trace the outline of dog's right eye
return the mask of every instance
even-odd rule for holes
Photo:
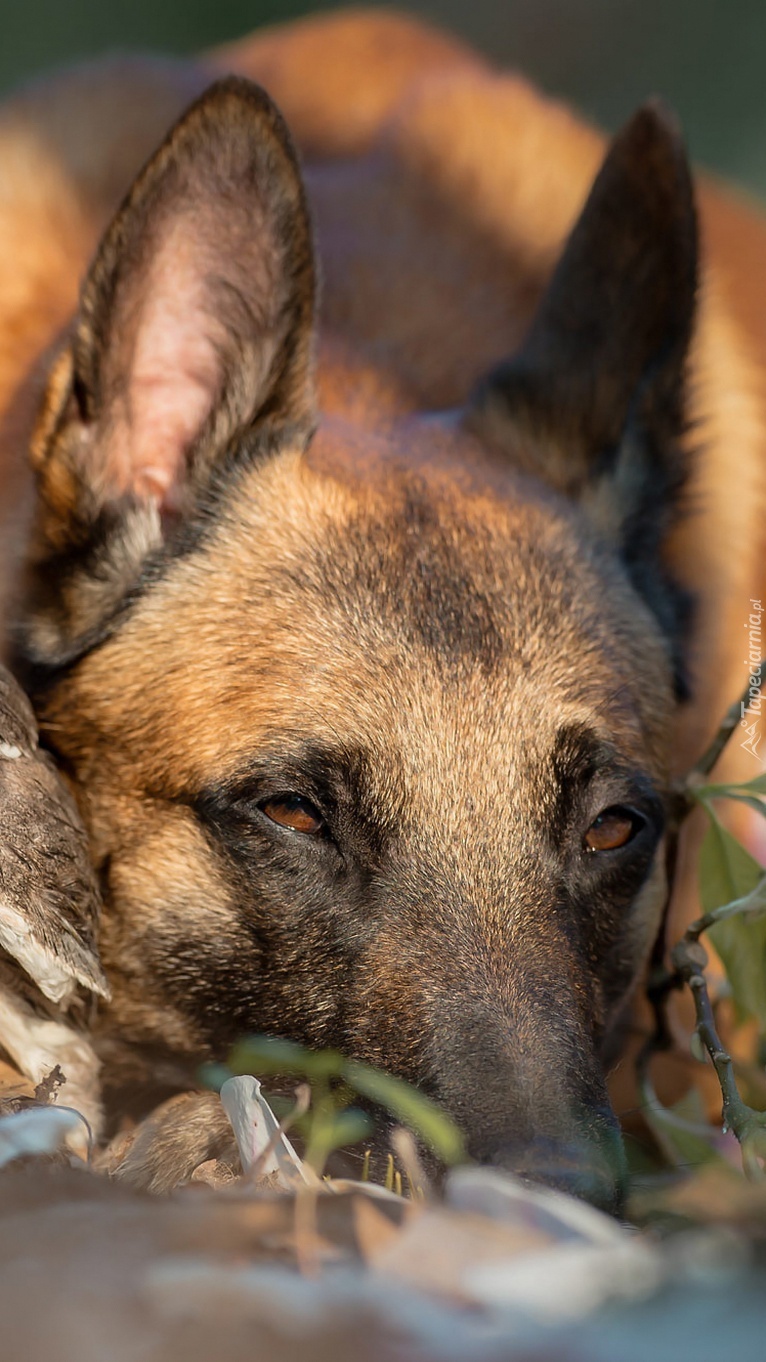
[[[294,793],[285,793],[263,801],[259,806],[262,812],[273,822],[292,831],[309,836],[319,836],[325,829],[325,823],[320,813],[310,801]]]
[[[587,831],[584,841],[586,851],[590,853],[618,850],[630,843],[645,824],[645,820],[632,809],[621,806],[612,806],[603,811],[595,820]]]

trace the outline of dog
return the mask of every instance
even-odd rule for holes
[[[679,130],[659,104],[641,107],[612,141],[446,37],[394,15],[357,12],[268,31],[195,65],[125,61],[90,67],[16,95],[0,120],[0,389],[9,659],[33,702],[44,740],[79,807],[103,901],[97,949],[110,994],[87,1025],[110,1110],[193,1086],[199,1064],[255,1030],[346,1051],[423,1087],[460,1123],[470,1155],[615,1206],[625,1174],[619,1134],[605,1079],[668,901],[666,830],[671,789],[743,686],[742,627],[763,590],[764,420],[760,385],[764,276],[752,267],[766,240],[758,214],[704,182],[695,192]],[[689,902],[694,829],[681,859],[679,901]],[[752,751],[728,755],[728,776],[757,774]]]

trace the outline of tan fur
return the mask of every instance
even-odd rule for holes
[[[336,156],[366,149],[383,135],[372,165],[344,162],[314,203],[328,278],[320,382],[325,405],[366,424],[391,407],[399,410],[420,400],[447,406],[459,400],[492,359],[518,343],[566,232],[582,202],[603,151],[603,137],[516,77],[500,77],[456,43],[397,16],[360,13],[327,17],[267,32],[213,54],[213,63],[266,83],[310,156]],[[41,388],[26,374],[71,314],[78,279],[114,195],[205,75],[129,67],[62,79],[49,91],[37,88],[8,107],[0,124],[4,190],[0,212],[0,294],[3,304],[0,410],[9,435],[2,442],[4,478],[24,483],[17,456]],[[740,689],[744,674],[732,641],[750,599],[763,592],[763,528],[766,500],[761,359],[762,272],[752,273],[761,228],[751,208],[704,185],[702,208],[710,255],[697,350],[693,441],[700,452],[693,495],[696,514],[677,534],[676,556],[690,585],[701,588],[704,616],[697,652],[700,699],[679,742],[677,764],[682,767],[710,734],[725,703]],[[343,330],[359,336],[362,352],[354,364],[332,332],[335,273],[332,228],[348,212],[380,222],[381,252],[394,227],[408,234],[412,272],[405,278],[357,278],[353,296],[341,297]],[[450,344],[449,289],[453,279],[473,302],[477,323],[469,334],[462,327],[453,363],[441,350],[438,383],[429,375],[429,313],[437,309],[446,344]],[[433,240],[418,234],[427,214],[448,212],[470,200],[470,221],[460,212],[441,270],[432,260]],[[366,336],[383,331],[397,355],[396,372],[365,359]],[[413,279],[423,275],[418,252],[423,251],[433,283],[412,302]],[[360,384],[370,392],[366,410],[356,394]],[[730,472],[731,450],[737,450],[737,479]],[[121,124],[120,142],[114,146],[116,118]],[[372,76],[366,57],[376,52]],[[126,107],[133,120],[123,128]]]
[[[349,166],[344,179],[362,181],[353,206],[379,222],[382,247],[396,213],[418,249],[417,227],[427,212],[470,203],[470,219],[453,248],[460,263],[453,276],[480,296],[482,330],[468,339],[461,331],[451,379],[431,399],[449,406],[463,396],[472,378],[522,337],[541,286],[582,203],[604,151],[604,138],[562,106],[546,99],[519,77],[500,76],[469,54],[428,44],[421,26],[397,16],[336,16],[258,37],[224,50],[223,63],[258,80],[273,80],[274,94],[299,137],[304,126],[308,149],[331,154],[366,151],[380,132],[389,179],[375,165],[373,201],[361,167]],[[677,533],[673,555],[703,602],[695,678],[701,695],[675,753],[679,770],[688,765],[708,739],[726,705],[743,689],[745,675],[737,647],[750,598],[760,598],[766,586],[763,564],[766,472],[763,360],[766,353],[766,272],[763,267],[764,225],[756,210],[732,194],[703,181],[701,192],[703,235],[708,250],[692,392],[696,475],[691,495],[695,513]],[[406,374],[428,390],[428,350],[420,338],[429,325],[422,311],[439,307],[440,320],[450,315],[442,284],[411,309],[411,277],[381,286],[373,308],[362,290],[355,301],[359,330],[396,332]],[[350,131],[347,110],[371,84],[367,67],[353,60],[357,43],[378,44],[380,103],[376,124],[364,111]],[[746,778],[753,761],[733,751],[727,758]],[[414,79],[406,55],[427,51]],[[329,79],[310,74],[327,69],[318,52],[332,54]],[[737,477],[730,473],[736,450]]]
[[[496,712],[519,732],[547,695],[559,721],[586,719],[662,783],[691,763],[744,683],[741,640],[750,600],[764,596],[766,421],[762,391],[764,283],[751,272],[763,229],[754,212],[705,184],[701,208],[707,245],[690,379],[692,467],[688,514],[671,536],[667,559],[701,603],[691,656],[695,699],[670,731],[668,667],[644,613],[616,591],[609,602],[585,601],[577,629],[564,614],[558,638],[532,626],[509,644],[526,667],[494,690],[477,668],[456,674],[474,729],[455,733],[450,686],[424,649],[396,650],[363,619],[312,611],[272,564],[303,566],[307,546],[351,540],[358,524],[386,524],[414,487],[427,486],[438,525],[449,526],[488,601],[542,589],[534,570],[504,565],[504,546],[530,541],[575,567],[573,541],[563,519],[509,502],[496,464],[451,416],[489,367],[519,346],[604,154],[603,137],[517,77],[500,75],[451,40],[393,15],[357,13],[269,31],[211,56],[210,66],[241,71],[270,88],[302,148],[325,283],[317,363],[322,424],[307,457],[299,440],[276,461],[246,474],[235,512],[225,511],[203,552],[174,564],[132,615],[45,704],[50,734],[85,716],[62,743],[80,785],[97,864],[121,848],[112,876],[133,903],[134,920],[107,915],[103,943],[115,994],[106,1049],[121,1028],[146,1047],[161,1040],[191,1061],[200,1046],[165,998],[133,987],[158,928],[188,909],[187,866],[196,865],[195,921],[224,924],[227,891],[183,798],[214,778],[222,782],[275,735],[302,731],[380,748],[380,732],[393,735],[380,763],[406,827],[439,808],[439,852],[455,883],[479,885],[486,916],[466,929],[466,943],[512,1015],[523,1010],[516,984],[495,977],[509,929],[481,836],[507,802],[522,829],[536,811],[513,786]],[[30,492],[19,452],[30,440],[45,369],[75,307],[77,285],[115,201],[178,111],[207,80],[204,69],[130,66],[83,72],[15,99],[0,117],[0,469],[9,493],[3,539],[8,602],[29,512]],[[396,941],[383,934],[365,960],[359,994],[371,1007],[385,1005],[412,1055],[433,998],[424,990],[421,1018],[397,966]],[[56,367],[32,445],[40,477],[61,520],[76,507],[68,465],[49,458],[70,393],[66,351]],[[87,632],[158,535],[158,521],[137,514],[115,553],[112,582],[76,586],[76,624]],[[645,958],[661,911],[665,884],[658,868],[642,896],[635,953]],[[540,920],[540,975],[566,974],[566,945],[550,958]],[[757,774],[752,756],[733,744],[724,768],[732,779]],[[686,851],[676,917],[694,910],[693,867]],[[527,744],[543,753],[554,731],[546,700]],[[34,626],[43,652],[55,627],[42,616]],[[430,426],[407,424],[410,413],[437,412]],[[598,593],[598,577],[582,572],[583,589]]]

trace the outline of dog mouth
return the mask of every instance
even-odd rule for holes
[[[510,1134],[492,1146],[480,1138],[466,1140],[461,1163],[495,1170],[524,1185],[545,1187],[582,1200],[611,1215],[621,1215],[626,1199],[627,1167],[619,1124],[609,1107],[582,1111],[568,1138],[541,1134],[522,1141]],[[325,1177],[374,1182],[401,1194],[417,1197],[430,1191],[442,1192],[451,1167],[422,1136],[415,1136],[382,1107],[362,1098],[354,1098],[353,1106],[339,1107],[345,1129],[353,1132],[355,1124],[365,1130],[360,1139],[331,1148],[319,1172]],[[280,1114],[275,1117],[300,1159],[310,1158],[315,1147],[309,1114],[313,1097],[306,1084],[298,1088],[287,1078],[269,1080],[266,1107]],[[450,1118],[445,1112],[444,1120],[449,1126]]]

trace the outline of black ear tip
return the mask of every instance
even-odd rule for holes
[[[680,122],[674,110],[661,97],[653,97],[640,106],[614,138],[612,150],[619,150],[636,160],[683,167],[685,173],[688,178],[688,154]]]
[[[642,203],[642,212],[654,219],[657,230],[662,230],[662,221],[674,235],[683,235],[689,257],[696,256],[697,229],[694,184],[686,147],[679,121],[672,109],[659,98],[654,98],[641,105],[615,137],[608,151],[601,176],[613,185],[620,184],[636,202]]]
[[[683,142],[680,121],[674,109],[660,96],[652,96],[639,106],[629,121],[628,125],[634,122],[643,123],[648,130],[652,130],[659,137],[676,142]]]

